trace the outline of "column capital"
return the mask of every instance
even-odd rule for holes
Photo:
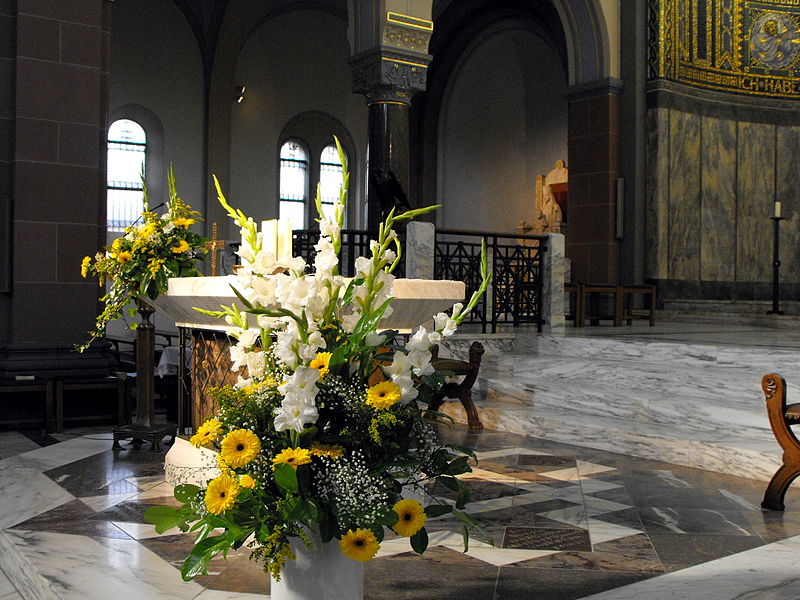
[[[414,94],[426,88],[427,69],[432,57],[425,53],[380,46],[361,53],[352,57],[349,62],[352,70],[352,88],[354,92],[365,95],[369,104],[384,102],[393,102],[409,105]]]

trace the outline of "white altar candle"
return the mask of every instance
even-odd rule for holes
[[[284,219],[280,219],[278,222],[277,236],[278,234],[277,261],[289,261],[292,257],[292,241],[293,231],[291,221]]]
[[[774,217],[778,218],[781,217],[781,210],[782,206],[780,201],[776,201],[774,204]]]
[[[278,220],[276,219],[262,221],[262,231],[263,237],[262,246],[263,252],[270,253],[277,259],[278,253]]]

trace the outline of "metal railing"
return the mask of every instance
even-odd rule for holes
[[[370,240],[375,238],[366,230],[350,229],[341,230],[342,246],[340,256],[340,274],[346,277],[351,277],[355,275],[354,261],[360,256],[371,257]],[[320,234],[319,230],[295,230],[293,241],[293,255],[303,257],[308,265],[313,265],[314,246],[319,240]],[[400,263],[394,273],[395,277],[402,277],[405,271],[404,266],[405,262],[402,258]],[[400,232],[401,243],[404,242],[404,236]]]
[[[523,323],[535,323],[540,333],[544,322],[542,307],[543,293],[543,255],[547,251],[546,236],[479,232],[453,229],[437,229],[435,235],[434,278],[464,281],[467,299],[481,284],[480,265],[482,240],[486,239],[489,267],[493,274],[490,288],[464,323],[480,324],[484,333],[490,328],[492,333],[496,332],[497,325],[510,323],[517,326]]]

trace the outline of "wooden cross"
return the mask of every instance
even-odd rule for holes
[[[211,254],[211,276],[217,276],[218,252],[224,249],[225,244],[224,240],[217,239],[218,231],[218,225],[216,221],[212,225],[212,237],[210,241],[205,243],[205,248],[208,249]]]

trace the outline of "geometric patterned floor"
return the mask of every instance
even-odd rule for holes
[[[429,549],[422,558],[412,553],[406,539],[385,539],[377,558],[366,565],[365,597],[371,600],[395,599],[520,600],[576,599],[747,550],[800,533],[800,492],[790,487],[783,514],[759,509],[764,483],[493,431],[471,432],[456,425],[441,431],[447,441],[474,448],[480,462],[463,479],[472,494],[467,511],[478,519],[496,543],[474,538],[465,554],[460,527],[449,516],[428,521]],[[163,481],[163,455],[129,447],[118,453],[111,452],[110,435],[92,430],[55,437],[0,431],[0,596],[2,600],[40,599],[121,600],[132,599],[263,600],[269,589],[268,579],[244,548],[211,562],[208,575],[185,584],[177,571],[193,544],[193,535],[174,531],[158,536],[142,516],[150,505],[170,503],[172,487]]]

